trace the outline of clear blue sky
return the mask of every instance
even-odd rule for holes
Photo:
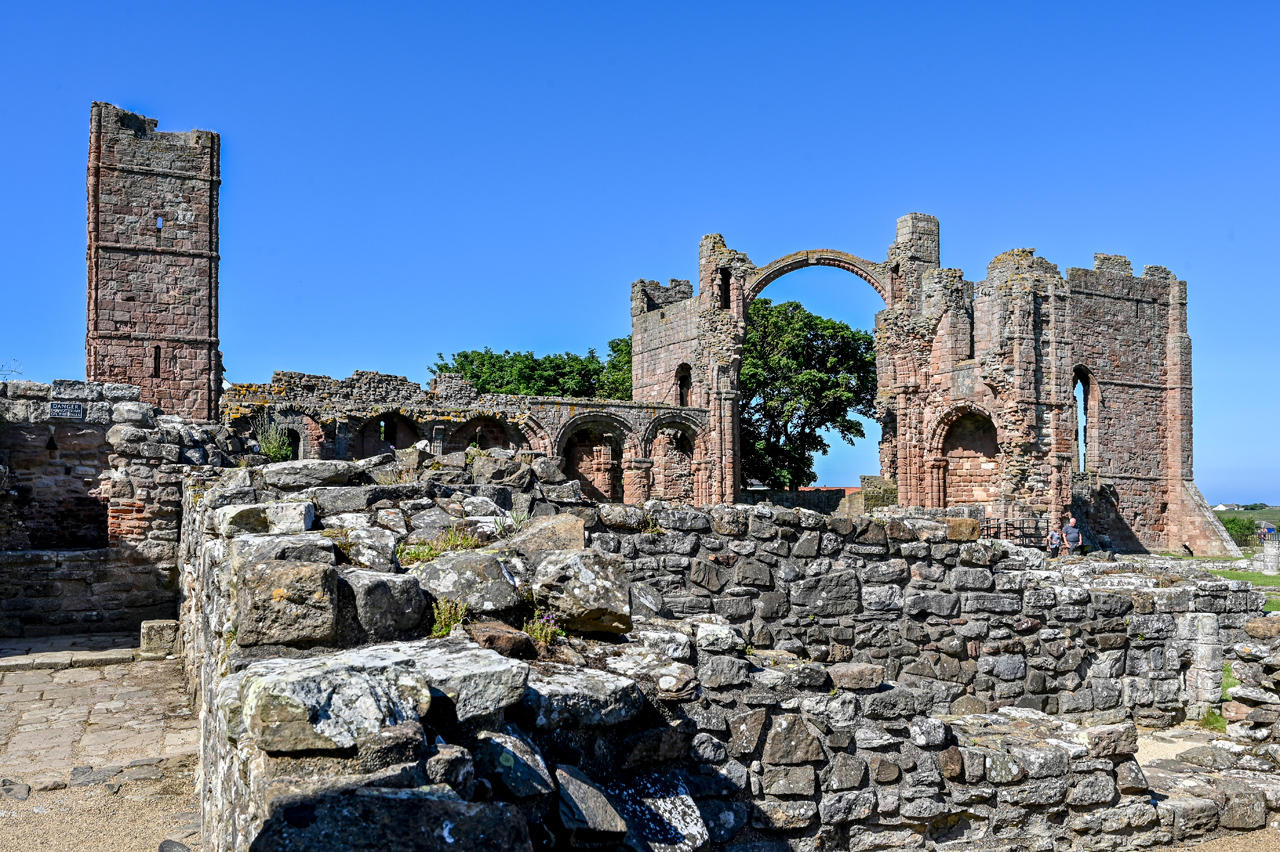
[[[1280,189],[1276,4],[703,3],[444,4],[221,3],[206,5],[115,3],[14,5],[0,23],[0,73],[7,82],[5,128],[0,139],[0,359],[17,358],[33,380],[83,376],[85,179],[89,103],[101,99],[159,119],[161,130],[211,129],[222,133],[222,346],[230,380],[261,381],[280,368],[344,376],[361,367],[426,379],[436,353],[483,347],[579,352],[629,332],[628,286],[635,278],[695,277],[698,237],[717,231],[759,263],[799,248],[834,247],[881,259],[903,212],[926,211],[942,218],[943,262],[980,281],[992,255],[1031,245],[1061,268],[1091,265],[1094,251],[1127,254],[1136,265],[1164,264],[1189,282],[1196,379],[1196,475],[1208,499],[1280,503],[1275,255]],[[780,280],[768,293],[868,328],[877,305],[866,285],[832,270],[809,270]],[[871,442],[822,461],[823,481],[843,484],[877,468]]]

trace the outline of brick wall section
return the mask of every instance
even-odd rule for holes
[[[215,848],[246,848],[279,828],[284,804],[268,792],[288,778],[291,804],[326,809],[338,775],[344,802],[365,801],[361,828],[389,844],[404,821],[380,814],[414,793],[386,786],[419,787],[425,774],[495,731],[520,738],[522,761],[576,767],[624,802],[645,791],[645,811],[657,810],[664,843],[692,848],[931,848],[957,841],[967,848],[1022,848],[1028,834],[1065,848],[1140,849],[1170,840],[1171,814],[1162,824],[1134,755],[1138,723],[1164,727],[1219,703],[1224,645],[1240,640],[1243,621],[1259,614],[1263,597],[1246,583],[1176,578],[1171,562],[1058,561],[996,541],[973,539],[973,517],[832,518],[801,510],[728,505],[695,511],[654,500],[643,509],[586,503],[528,480],[521,487],[437,480],[376,487],[369,467],[328,463],[233,471],[189,481],[183,540],[183,655],[201,704],[204,843]],[[422,640],[428,620],[393,628],[397,643],[360,648],[362,626],[404,609],[399,600],[349,611],[342,590],[373,581],[418,592],[417,580],[390,564],[377,573],[359,569],[337,543],[361,530],[393,539],[413,514],[463,502],[477,488],[501,505],[533,505],[535,517],[558,511],[583,519],[593,548],[620,555],[631,581],[633,631],[599,644],[574,636],[556,665],[504,659],[462,639]],[[247,601],[275,596],[270,587],[235,581],[271,555],[292,561],[290,577],[335,577],[337,585],[312,600],[335,620],[335,635],[318,648],[306,633],[269,648],[242,641],[254,617]],[[352,684],[373,694],[408,694],[424,678],[457,702],[440,715],[435,704],[392,715],[329,697]],[[461,680],[490,686],[510,674],[507,708],[480,704]],[[289,528],[262,535],[234,507],[249,504],[245,517],[290,507]],[[368,755],[396,734],[408,745],[391,775]],[[545,808],[502,792],[499,773],[490,789],[535,823],[548,821]],[[361,733],[352,746],[309,736],[307,725]],[[651,661],[619,671],[614,656],[638,652]],[[365,686],[384,669],[397,680],[385,693]],[[487,797],[456,808],[469,819],[489,806]],[[548,677],[556,677],[554,705],[537,703]],[[323,695],[327,709],[297,713],[312,695]],[[494,764],[479,759],[464,765],[484,778]],[[441,759],[417,765],[420,742]],[[419,817],[429,831],[446,816]]]
[[[218,347],[218,246],[219,136],[212,132],[157,133],[156,121],[100,102],[92,105],[88,175],[88,284],[87,377],[94,381],[134,383],[142,388],[142,400],[195,420],[215,420],[221,375]]]
[[[98,492],[98,476],[106,469],[110,448],[106,437],[112,423],[112,408],[115,402],[137,400],[139,389],[131,386],[59,380],[51,384],[23,381],[0,382],[0,466],[8,470],[8,486],[0,500],[11,507],[7,519],[0,518],[0,549],[103,547],[107,542],[107,509]]]

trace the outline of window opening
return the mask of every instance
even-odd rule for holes
[[[162,216],[158,216],[156,220],[156,226],[157,230],[163,229],[163,223],[164,221]]]
[[[720,269],[719,292],[719,308],[727,310],[730,306],[730,294],[731,274],[729,269]]]
[[[688,364],[681,364],[678,368],[676,374],[679,404],[682,407],[688,407],[690,403],[691,379],[691,370]]]
[[[1074,384],[1074,393],[1076,412],[1076,440],[1077,450],[1075,462],[1077,471],[1082,473],[1086,471],[1087,459],[1088,411],[1087,407],[1088,395],[1086,384],[1086,379],[1077,374]]]
[[[153,347],[152,360],[152,378],[160,378],[161,362],[161,347],[157,345]]]

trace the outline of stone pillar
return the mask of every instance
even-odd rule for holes
[[[1270,539],[1263,541],[1263,546],[1262,551],[1259,557],[1261,561],[1261,572],[1267,574],[1280,574],[1280,540]]]
[[[925,464],[926,474],[926,493],[924,503],[926,508],[946,508],[945,475],[948,463],[946,457],[934,457],[926,460]]]
[[[740,482],[738,443],[739,439],[737,409],[739,393],[735,390],[720,389],[714,393],[713,427],[716,446],[712,452],[720,462],[708,503],[730,503],[736,500]]]
[[[652,459],[640,458],[624,458],[622,462],[623,476],[623,503],[640,505],[650,498],[652,483],[652,470],[654,463]]]
[[[611,447],[607,441],[614,436],[605,433],[606,443],[594,447],[591,479],[604,496],[607,501],[614,501],[620,496],[615,493],[615,479],[614,474],[617,469],[617,462],[613,459]]]
[[[724,502],[714,500],[711,495],[711,480],[715,473],[716,467],[713,459],[704,458],[700,459],[695,458],[692,465],[694,473],[694,505],[711,505],[717,502]]]

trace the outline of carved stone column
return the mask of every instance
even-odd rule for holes
[[[623,476],[623,502],[629,504],[641,504],[650,498],[652,483],[652,470],[654,463],[652,459],[640,458],[624,458],[622,462]]]

